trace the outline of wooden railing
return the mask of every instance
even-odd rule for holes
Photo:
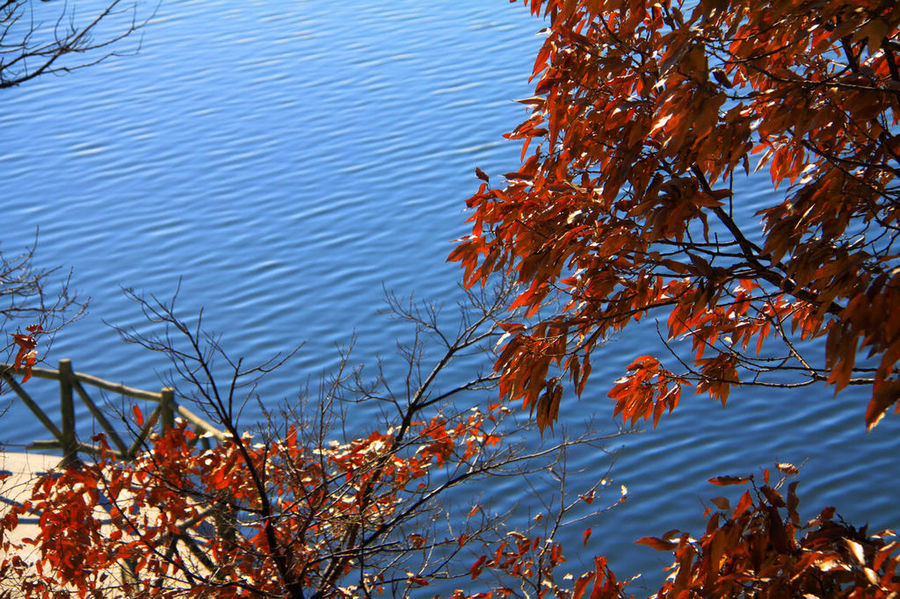
[[[11,388],[53,436],[54,440],[33,442],[29,447],[33,449],[50,449],[63,450],[63,464],[77,463],[79,452],[94,454],[100,451],[98,447],[78,441],[75,428],[74,395],[78,395],[105,433],[118,457],[125,460],[133,459],[158,420],[163,431],[173,426],[176,414],[190,423],[199,433],[195,439],[208,446],[210,437],[220,441],[225,439],[225,434],[186,408],[174,402],[174,389],[163,387],[158,393],[130,387],[72,370],[71,360],[64,359],[59,361],[57,370],[33,367],[31,375],[36,378],[59,380],[61,425],[57,427],[55,423],[15,379],[13,375],[21,373],[8,364],[0,363],[0,375],[3,383]],[[149,401],[157,404],[131,443],[127,444],[113,427],[103,412],[91,398],[85,389],[85,385],[136,399]]]

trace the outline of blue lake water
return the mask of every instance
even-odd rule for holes
[[[28,245],[40,227],[36,265],[73,268],[73,286],[91,299],[89,314],[60,333],[47,360],[71,358],[77,370],[144,388],[158,388],[161,358],[122,343],[105,322],[147,330],[139,310],[121,292],[122,286],[167,297],[181,280],[180,308],[189,315],[204,307],[207,327],[223,332],[222,344],[232,353],[255,361],[305,343],[279,374],[265,379],[258,390],[269,406],[296,396],[297,390],[337,362],[336,347],[356,336],[356,360],[384,360],[388,372],[400,366],[394,342],[406,329],[381,314],[383,287],[452,305],[459,297],[457,267],[445,262],[452,240],[466,232],[464,202],[477,188],[475,165],[494,175],[516,169],[519,148],[500,137],[526,116],[523,107],[511,100],[531,95],[528,80],[541,26],[523,7],[498,0],[381,2],[314,0],[281,3],[212,1],[165,2],[144,32],[140,51],[64,77],[47,77],[3,93],[4,110],[0,116],[0,161],[5,189],[0,203],[2,248],[11,253]],[[658,571],[668,556],[630,542],[674,528],[699,530],[704,499],[721,493],[703,482],[713,475],[750,473],[778,461],[803,462],[802,503],[810,510],[834,503],[848,520],[879,528],[900,526],[900,479],[895,462],[900,418],[887,418],[871,435],[863,432],[864,397],[848,392],[835,399],[827,388],[792,394],[754,390],[733,394],[727,410],[705,399],[685,398],[679,411],[654,431],[609,443],[627,446],[612,469],[611,502],[623,483],[630,489],[628,502],[594,521],[577,525],[566,539],[573,562],[604,552],[622,578],[639,570]],[[650,322],[613,341],[595,356],[594,386],[581,401],[563,405],[565,425],[574,432],[588,415],[607,421],[612,409],[604,394],[633,355],[664,352]],[[14,404],[3,420],[3,441],[13,448],[47,435],[23,407]],[[610,458],[593,449],[571,457],[574,482],[586,483],[604,475]],[[764,181],[757,181],[741,194],[745,216],[767,199]],[[498,483],[498,492],[518,493],[514,480]],[[585,550],[580,545],[584,525],[595,531]],[[261,413],[251,404],[243,420],[251,424]]]

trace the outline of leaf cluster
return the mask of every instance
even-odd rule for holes
[[[853,384],[872,390],[864,419],[870,428],[900,399],[896,362],[900,354],[900,272],[897,259],[900,90],[900,11],[895,3],[878,0],[795,0],[603,1],[527,0],[530,10],[550,22],[534,67],[535,96],[522,100],[531,115],[506,137],[522,141],[522,166],[496,187],[487,176],[469,202],[473,232],[459,241],[449,260],[460,262],[468,285],[480,284],[497,271],[511,274],[523,287],[514,303],[532,320],[509,319],[515,332],[496,363],[504,395],[533,406],[560,393],[550,367],[564,369],[576,394],[584,392],[592,353],[604,339],[648,315],[666,323],[661,333],[682,372],[665,377],[665,387],[688,387],[724,402],[735,386],[799,387],[825,382],[837,392]],[[645,378],[613,391],[617,411],[625,420],[658,419],[661,411],[647,408]],[[768,175],[771,192],[763,201],[748,192],[751,167]],[[636,362],[626,380],[647,374]],[[543,427],[553,420],[554,409],[544,411]],[[662,403],[674,408],[675,394]]]

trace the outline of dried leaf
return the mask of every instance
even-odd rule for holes
[[[718,476],[708,480],[709,483],[722,486],[744,484],[752,480],[752,477],[746,476]]]
[[[659,551],[669,551],[673,550],[678,546],[677,542],[665,540],[657,537],[651,537],[643,537],[635,542],[635,544],[640,544],[649,546]]]

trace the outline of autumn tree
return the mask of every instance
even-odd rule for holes
[[[522,100],[531,115],[507,137],[522,140],[522,166],[497,186],[479,169],[480,189],[470,200],[472,233],[460,241],[450,258],[461,263],[468,285],[483,284],[496,273],[512,274],[522,286],[512,306],[526,310],[526,318],[509,317],[502,326],[510,336],[496,363],[502,396],[523,401],[544,428],[557,418],[566,374],[576,395],[584,392],[591,370],[591,354],[602,340],[641,319],[657,319],[674,367],[651,355],[635,356],[625,375],[608,390],[618,415],[634,424],[643,418],[654,423],[677,406],[684,387],[726,402],[731,388],[751,385],[790,388],[826,383],[838,392],[850,385],[866,386],[872,394],[864,418],[870,429],[900,398],[896,362],[900,351],[896,241],[898,144],[900,10],[893,1],[741,1],[525,0],[533,13],[547,18],[546,39],[534,65],[535,95]],[[844,522],[828,507],[807,523],[799,518],[797,482],[771,481],[767,470],[759,484],[751,477],[720,476],[712,484],[752,486],[736,499],[714,497],[704,535],[675,530],[637,542],[674,554],[671,575],[653,597],[892,597],[900,588],[894,531],[872,533]],[[624,596],[627,588],[598,556],[595,570],[578,576],[570,596],[612,599]],[[765,177],[770,185],[767,205],[747,189]],[[780,464],[784,477],[796,475],[793,465]]]
[[[496,364],[503,394],[535,409],[542,428],[555,419],[566,376],[576,394],[583,393],[591,370],[591,356],[600,341],[646,317],[658,319],[672,357],[638,355],[610,391],[617,413],[630,422],[653,421],[675,408],[685,387],[724,402],[737,386],[802,387],[824,382],[836,393],[854,384],[871,392],[864,419],[870,429],[900,398],[900,272],[897,255],[900,155],[900,5],[886,0],[659,0],[525,0],[532,13],[547,18],[546,38],[534,65],[535,95],[522,101],[531,115],[506,137],[522,141],[522,166],[497,186],[480,170],[481,187],[468,201],[473,227],[450,256],[464,268],[467,285],[482,284],[495,272],[512,273],[523,287],[513,306],[524,308],[531,319],[509,319],[504,326],[512,336]],[[752,197],[747,187],[765,177],[770,186],[766,198]]]
[[[202,407],[223,429],[220,442],[204,450],[187,422],[179,422],[163,434],[153,435],[134,462],[123,462],[99,435],[97,459],[39,479],[29,497],[0,520],[0,577],[18,581],[23,597],[54,597],[69,594],[110,597],[268,597],[305,598],[391,596],[418,596],[430,587],[457,597],[486,596],[498,589],[523,588],[532,596],[545,588],[572,587],[556,570],[565,562],[556,534],[568,514],[577,509],[582,519],[605,508],[602,476],[577,492],[565,486],[565,452],[577,443],[601,443],[601,438],[559,439],[543,447],[525,446],[516,441],[516,414],[501,404],[473,407],[473,398],[493,390],[496,374],[449,367],[458,360],[468,361],[493,347],[499,336],[496,320],[509,302],[472,296],[456,332],[445,330],[435,310],[393,300],[394,312],[414,324],[412,343],[400,351],[408,372],[398,378],[353,367],[348,357],[315,396],[300,396],[253,433],[239,429],[239,411],[254,398],[254,381],[277,365],[281,358],[254,368],[229,358],[216,337],[205,333],[199,319],[190,324],[176,316],[174,304],[141,299],[142,308],[158,329],[154,336],[123,331],[126,338],[170,358],[179,401]],[[523,490],[531,483],[541,499],[529,518],[515,519],[510,507],[491,506],[489,484],[512,476]],[[40,514],[39,534],[20,542],[9,536],[23,518]],[[147,429],[160,415],[134,408],[135,427]],[[616,494],[606,504],[615,504],[622,498]]]

